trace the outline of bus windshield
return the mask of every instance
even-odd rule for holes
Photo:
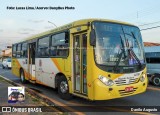
[[[99,22],[95,22],[94,21],[93,26],[95,30],[96,36],[95,56],[96,63],[101,65],[116,66],[128,66],[141,65],[145,63],[144,56],[143,44],[142,39],[140,32],[140,31],[137,27],[133,26],[119,24],[115,23]]]

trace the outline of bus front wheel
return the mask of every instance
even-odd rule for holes
[[[25,78],[24,72],[21,68],[20,73],[20,79],[23,84],[25,84],[27,81]]]
[[[69,100],[73,97],[72,96],[69,92],[69,87],[67,79],[63,76],[59,76],[58,83],[58,93],[61,98],[65,100]]]

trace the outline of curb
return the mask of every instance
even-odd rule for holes
[[[25,92],[26,91],[33,96],[41,100],[46,103],[50,106],[52,106],[62,112],[71,112],[75,114],[82,115],[82,113],[80,112],[76,112],[76,110],[71,108],[72,107],[66,107],[68,106],[64,104],[55,100],[53,100],[53,99],[46,96],[42,94],[31,89],[27,87],[25,87],[25,88]],[[1,75],[0,76],[0,77],[9,83],[15,86],[17,86],[24,87],[23,85],[16,83],[6,78]],[[65,108],[63,108],[64,105]]]

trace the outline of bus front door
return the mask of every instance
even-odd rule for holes
[[[74,73],[73,78],[74,82],[73,83],[74,89],[74,93],[76,93],[80,94],[87,95],[87,78],[86,80],[87,72],[87,34],[85,33],[80,33],[82,34],[78,34],[74,35],[73,44],[73,75]]]
[[[36,46],[36,42],[32,43],[30,43],[29,46],[29,66],[28,64],[29,68],[29,79],[32,83],[32,80],[34,83],[35,79],[35,52]]]

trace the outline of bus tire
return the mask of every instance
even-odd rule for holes
[[[58,93],[60,97],[61,98],[65,100],[69,100],[73,97],[72,96],[69,92],[69,88],[67,79],[63,76],[59,76],[58,81]]]
[[[25,78],[24,72],[21,68],[20,73],[20,77],[21,83],[25,84],[27,81]]]
[[[156,76],[156,74],[152,79],[152,83],[156,86],[160,86],[160,76]]]

